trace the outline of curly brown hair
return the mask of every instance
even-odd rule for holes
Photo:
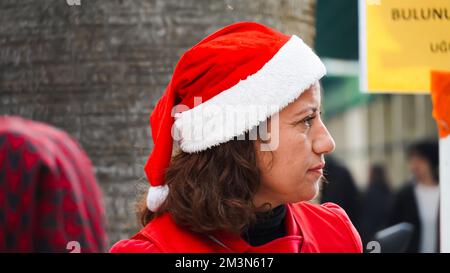
[[[152,212],[146,208],[145,194],[140,200],[137,207],[139,221],[144,226],[155,217],[164,213],[169,212],[176,223],[192,231],[204,234],[219,230],[225,230],[239,235],[246,227],[256,220],[256,210],[270,209],[270,204],[265,204],[261,207],[256,208],[253,203],[253,198],[260,185],[260,172],[257,162],[255,141],[249,140],[247,131],[244,141],[236,137],[230,141],[197,153],[187,153],[180,151],[173,157],[165,175],[165,181],[169,188],[168,198],[156,212]]]

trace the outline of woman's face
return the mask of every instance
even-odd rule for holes
[[[313,199],[317,195],[319,188],[319,183],[323,174],[324,160],[324,155],[333,151],[335,147],[334,141],[320,118],[321,98],[319,87],[315,85],[278,113],[278,125],[274,116],[270,119],[267,127],[270,134],[270,143],[277,143],[270,152],[261,149],[263,143],[259,140],[254,142],[259,166],[261,173],[261,182],[260,187],[254,198],[254,205],[259,206],[265,203],[271,203],[273,207],[282,204],[299,202]],[[278,134],[274,131],[278,126]],[[278,142],[272,138],[277,138]]]

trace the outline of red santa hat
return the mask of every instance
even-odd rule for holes
[[[163,95],[158,102],[150,117],[150,122],[154,146],[144,169],[151,185],[147,197],[147,207],[154,212],[167,197],[168,188],[163,179],[172,155],[174,140],[184,152],[191,153],[202,151],[230,140],[245,133],[281,110],[294,100],[326,74],[325,66],[314,52],[296,35],[289,36],[260,24],[251,22],[242,22],[227,26],[208,36],[183,54],[174,71],[172,78]]]

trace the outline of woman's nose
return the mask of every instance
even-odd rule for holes
[[[313,144],[313,149],[315,153],[320,154],[327,154],[333,152],[335,148],[335,142],[326,127],[323,123],[324,122],[320,121],[320,126],[318,129],[318,133],[316,138],[314,139]]]

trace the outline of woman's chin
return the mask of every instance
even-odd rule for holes
[[[312,200],[315,198],[316,198],[319,193],[321,180],[321,177],[319,177],[319,178],[312,181],[310,185],[310,188],[308,192],[307,201]]]
[[[290,203],[296,203],[304,201],[308,201],[312,200],[317,197],[317,196],[319,192],[319,186],[320,180],[317,181],[313,183],[309,184],[307,188],[304,184],[303,186],[295,197],[291,198]]]

